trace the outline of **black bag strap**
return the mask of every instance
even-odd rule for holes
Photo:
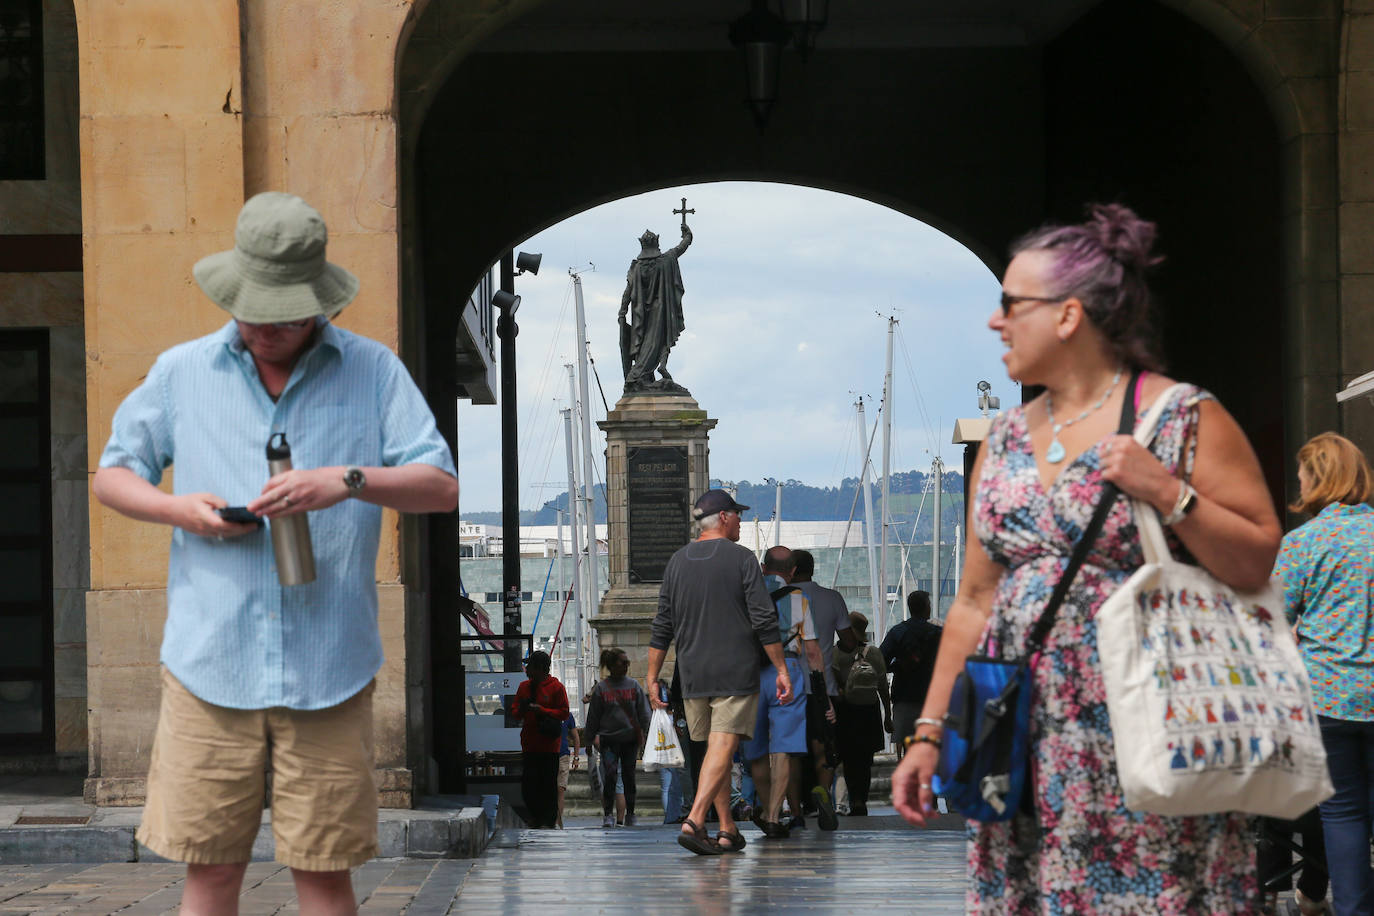
[[[801,591],[800,587],[794,585],[786,584],[773,590],[769,593],[771,601],[776,602],[781,598],[793,592]]]
[[[1086,558],[1087,554],[1100,533],[1106,519],[1120,491],[1113,483],[1106,483],[1094,513],[1076,545],[1069,562],[1055,588],[1044,610],[1031,630],[1025,655],[1027,660],[1041,650],[1069,588]],[[1128,435],[1133,433],[1136,419],[1135,400],[1140,374],[1140,369],[1133,369],[1124,395],[1118,432]]]
[[[782,598],[794,592],[798,592],[802,591],[799,586],[787,584],[770,591],[770,598],[774,604]],[[785,652],[788,646],[797,638],[798,634],[794,632],[788,637],[784,639],[781,645]]]

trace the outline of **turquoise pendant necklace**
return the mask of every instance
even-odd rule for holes
[[[1047,392],[1046,399],[1046,411],[1052,430],[1052,439],[1046,454],[1046,460],[1054,465],[1066,458],[1066,451],[1059,439],[1059,434],[1063,429],[1080,421],[1102,407],[1120,381],[1122,374],[1122,368],[1118,368],[1109,386],[1100,398],[1076,417],[1061,424],[1055,422],[1053,411],[1053,396]]]

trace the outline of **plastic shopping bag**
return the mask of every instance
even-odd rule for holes
[[[652,772],[660,766],[670,768],[685,766],[685,757],[669,712],[661,709],[653,711],[647,742],[643,754],[643,769]]]

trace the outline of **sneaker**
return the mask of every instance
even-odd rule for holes
[[[834,831],[838,826],[838,821],[828,791],[822,786],[817,786],[812,789],[811,796],[815,801],[817,809],[817,818],[820,829],[826,831]]]
[[[608,814],[603,817],[603,828],[612,828],[616,826],[614,815]]]
[[[635,814],[627,813],[624,820],[623,826],[628,827],[632,827],[637,826],[637,819]]]

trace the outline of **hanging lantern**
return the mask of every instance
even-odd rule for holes
[[[765,126],[778,95],[779,69],[782,49],[790,38],[790,33],[785,23],[769,10],[766,0],[753,0],[751,10],[732,23],[730,29],[730,42],[742,52],[746,69],[747,101],[760,129]]]

